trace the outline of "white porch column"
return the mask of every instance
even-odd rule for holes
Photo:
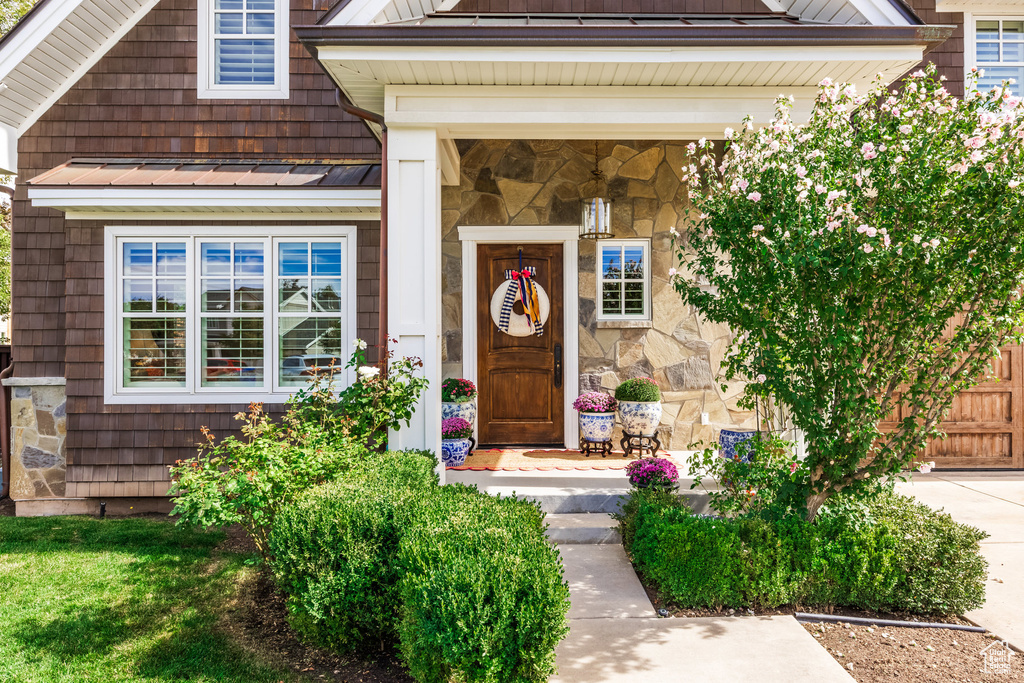
[[[441,322],[441,234],[439,144],[436,130],[428,128],[389,126],[387,144],[388,220],[388,334],[398,340],[396,354],[423,359],[423,373],[430,383],[408,427],[404,426],[390,439],[393,448],[429,449],[440,455],[441,385],[442,377],[440,348]],[[445,472],[442,465],[439,475],[443,484]]]

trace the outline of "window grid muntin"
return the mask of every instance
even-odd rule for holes
[[[277,23],[281,20],[277,15],[276,2],[257,0],[210,0],[211,12],[211,46],[212,52],[210,65],[213,85],[217,87],[231,86],[252,88],[273,87],[278,83],[277,54],[278,46]],[[253,52],[252,70],[253,80],[223,81],[220,47],[228,47],[228,42],[242,48],[245,43],[251,43],[250,48]],[[257,59],[255,52],[256,43],[269,43],[270,81],[255,80]],[[268,14],[271,19],[270,31],[250,31],[250,18],[265,21]],[[223,26],[221,19],[228,19],[238,17],[239,32],[227,32],[220,30]],[[222,4],[227,5],[237,5],[238,7],[217,7]],[[251,8],[255,5],[270,5],[265,7]]]
[[[642,240],[606,240],[598,243],[596,266],[598,270],[596,279],[597,283],[596,302],[597,316],[598,320],[650,320],[651,281],[650,276],[650,241]],[[642,307],[642,312],[626,312],[626,284],[640,284],[640,299]],[[639,277],[628,277],[625,270],[626,252],[640,249],[642,262]],[[605,253],[618,250],[619,275],[615,277],[605,277]],[[605,312],[606,292],[611,292],[617,286],[618,312]]]
[[[276,293],[272,294],[271,307],[267,305],[266,293],[276,282],[278,242],[336,243],[340,246],[341,290],[339,311],[310,315],[325,318],[337,318],[341,338],[340,353],[346,352],[345,340],[356,333],[353,287],[355,282],[355,229],[350,226],[338,226],[326,231],[318,227],[308,235],[290,237],[244,237],[237,232],[214,236],[189,235],[174,228],[156,237],[144,234],[128,234],[118,231],[111,234],[111,255],[116,264],[113,289],[108,291],[113,300],[112,333],[107,342],[112,345],[113,356],[107,355],[107,367],[118,367],[107,397],[150,397],[157,402],[165,403],[160,396],[217,395],[235,397],[241,389],[260,396],[287,396],[300,386],[282,385],[279,380],[277,325],[278,319]],[[262,386],[205,387],[200,385],[201,318],[208,313],[200,312],[199,244],[203,242],[264,242],[264,312],[251,316],[264,318],[264,382]],[[125,318],[138,317],[140,313],[123,311],[123,253],[124,243],[177,242],[185,244],[187,311],[183,314],[186,322],[186,382],[184,386],[155,385],[129,386],[124,383],[123,327]],[[268,382],[266,373],[267,361],[273,361],[272,382]],[[154,318],[168,317],[164,312],[156,312],[148,315]],[[345,372],[350,382],[352,373]]]
[[[266,294],[268,278],[267,253],[271,246],[271,239],[256,239],[239,236],[234,238],[212,237],[195,238],[196,247],[194,252],[197,264],[198,296],[195,306],[198,323],[195,338],[196,363],[200,371],[196,380],[203,391],[236,391],[240,389],[267,389],[268,334],[270,326],[266,313]],[[262,363],[258,382],[243,379],[245,366],[241,366],[243,349],[241,338],[239,342],[238,358],[208,356],[211,349],[203,344],[207,339],[209,321],[222,320],[254,320],[262,320]],[[239,280],[251,282],[260,281],[263,293],[263,306],[261,311],[242,310],[236,303],[236,284]],[[203,299],[206,281],[228,281],[228,303],[227,310],[213,311],[205,310]],[[250,273],[239,273],[237,259],[239,245],[259,246],[262,255],[261,266],[262,272],[257,276]],[[218,245],[228,245],[227,273],[206,272],[206,247],[213,247]],[[232,376],[230,360],[238,360],[238,380],[233,382],[229,380],[220,381],[214,378]],[[219,363],[210,363],[215,360],[226,360],[228,366],[223,373],[217,372]],[[239,323],[239,329],[247,326],[243,323]]]
[[[987,91],[1000,85],[1003,80],[1012,78],[1015,82],[1008,87],[1014,95],[1019,96],[1024,92],[1024,17],[977,17],[974,22],[974,59],[976,67],[985,72],[985,77],[978,80],[977,86],[979,90]],[[996,37],[982,37],[981,25],[996,23]],[[998,57],[997,61],[981,61],[982,50],[990,50],[994,48]],[[1020,59],[1004,60],[1005,45],[1009,45],[1020,55]],[[1005,24],[1020,24],[1021,33],[1011,33],[1010,39],[1006,37]]]
[[[282,323],[287,320],[306,319],[314,320],[314,327],[319,328],[319,320],[337,320],[340,327],[344,329],[348,285],[345,274],[347,249],[353,247],[345,243],[344,238],[275,238],[274,249],[274,293],[275,339],[276,345],[275,368],[276,386],[284,390],[292,389],[306,382],[296,382],[289,378],[286,385],[284,360],[297,354],[284,355],[285,347],[283,340]],[[329,276],[317,277],[314,273],[313,249],[315,244],[340,246],[340,277]],[[314,297],[313,282],[319,279],[340,279],[339,311],[321,311],[313,310]],[[304,280],[307,285],[307,294],[305,310],[281,310],[282,301],[277,298],[281,296],[282,282],[287,280]],[[305,275],[283,275],[281,271],[283,265],[282,248],[286,246],[305,244]],[[340,362],[345,340],[341,339],[337,350]]]
[[[188,292],[189,273],[188,268],[188,240],[166,239],[162,240],[139,237],[120,241],[117,251],[116,293],[118,310],[117,349],[120,355],[119,374],[121,386],[127,389],[148,389],[156,387],[168,392],[187,390],[189,382],[188,325],[188,315],[190,311]],[[145,356],[134,356],[125,345],[125,332],[133,320],[170,321],[183,320],[185,325],[185,346],[180,355],[184,368],[184,376],[181,381],[173,380],[166,382],[141,382],[131,385],[131,362],[136,359],[141,361]],[[185,309],[177,311],[157,310],[157,281],[162,280],[183,280],[186,288]],[[125,281],[140,282],[150,281],[150,310],[125,310]],[[162,247],[167,248],[173,246],[182,246],[185,252],[185,274],[181,275],[160,272],[159,254]],[[129,245],[148,245],[149,257],[149,273],[126,272],[126,257],[125,248]],[[166,370],[170,365],[165,362],[160,366],[134,366]]]

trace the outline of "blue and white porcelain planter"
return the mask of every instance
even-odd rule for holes
[[[612,434],[615,422],[615,413],[580,412],[579,415],[579,422],[582,436],[585,441],[597,443],[610,442],[612,438]]]
[[[618,415],[624,432],[634,435],[653,436],[659,426],[662,414],[662,406],[660,401],[650,402],[628,401],[618,401]]]
[[[442,439],[442,463],[447,467],[456,467],[464,465],[467,456],[470,450],[471,443],[469,439]]]
[[[466,402],[442,402],[442,420],[457,417],[467,420],[471,426],[475,427],[478,410],[476,396]]]
[[[719,436],[719,443],[721,447],[721,453],[722,457],[733,460],[737,459],[737,446],[749,440],[753,439],[757,432],[745,430],[732,430],[722,429]],[[739,450],[744,453],[740,460],[746,463],[750,462],[750,454],[753,444],[746,444]]]

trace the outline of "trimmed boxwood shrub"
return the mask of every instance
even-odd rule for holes
[[[558,553],[546,540],[542,513],[536,505],[515,499],[493,497],[462,485],[437,486],[433,459],[418,453],[396,453],[379,457],[346,473],[340,481],[314,489],[280,511],[271,534],[272,567],[280,587],[287,594],[291,623],[306,640],[342,653],[400,644],[400,656],[421,683],[545,681],[554,673],[554,647],[566,635],[569,594]]]
[[[271,565],[280,588],[287,594],[291,625],[307,640],[341,653],[368,648],[379,649],[396,641],[400,603],[397,587],[399,575],[395,560],[400,535],[408,523],[409,502],[427,495],[436,484],[433,460],[416,451],[381,455],[348,472],[342,480],[313,489],[280,512],[270,535]]]
[[[661,399],[660,389],[655,381],[646,377],[638,377],[628,379],[619,384],[615,391],[615,400],[620,401],[655,402]]]
[[[697,516],[648,496],[634,494],[621,519],[624,540],[639,572],[671,602],[681,607],[751,607],[770,608],[792,603],[825,607],[850,607],[884,611],[930,614],[959,614],[982,605],[987,566],[978,549],[985,532],[962,524],[911,499],[886,492],[859,509],[849,508],[828,512],[811,524],[795,518],[772,522],[756,518],[726,519]]]
[[[417,505],[399,545],[399,559],[404,576],[399,583],[403,606],[400,630],[401,652],[414,677],[423,683],[462,682],[543,682],[554,673],[554,647],[568,632],[569,593],[557,550],[545,540],[543,515],[535,504],[515,499],[490,497],[462,485],[447,485]]]

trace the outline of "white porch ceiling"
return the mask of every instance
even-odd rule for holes
[[[872,46],[837,47],[619,48],[521,48],[514,50],[498,47],[443,48],[427,47],[319,47],[318,58],[354,104],[383,115],[385,107],[385,89],[394,86],[487,86],[686,87],[773,88],[775,94],[789,94],[795,89],[813,87],[825,77],[866,88],[878,73],[893,81],[921,61],[925,46]]]

